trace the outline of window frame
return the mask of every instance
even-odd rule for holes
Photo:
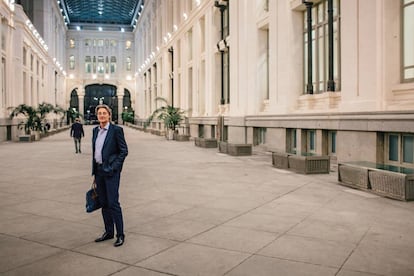
[[[406,78],[405,75],[405,71],[408,70],[413,70],[414,72],[414,62],[413,60],[413,64],[406,66],[405,63],[405,13],[405,9],[408,7],[412,7],[410,8],[414,9],[414,0],[408,0],[411,2],[405,3],[404,4],[405,0],[401,0],[401,38],[402,36],[401,43],[401,82],[404,83],[409,83],[414,82],[414,76],[411,78]],[[411,30],[408,32],[413,35]],[[408,49],[411,50],[413,49]]]
[[[328,16],[327,12],[328,2],[327,0],[323,0],[312,5],[312,41],[309,43],[312,43],[312,78],[313,94],[320,94],[328,91],[329,69],[329,47],[328,42],[329,38],[328,29]],[[333,19],[334,35],[334,73],[335,91],[341,91],[341,19],[340,8],[340,0],[334,0],[334,10]],[[302,17],[303,25],[303,31],[302,35],[303,41],[303,94],[307,94],[306,86],[307,86],[308,62],[308,53],[307,18],[307,11],[305,10]],[[335,37],[337,41],[335,44]],[[335,13],[335,7],[337,11]]]
[[[413,162],[413,163],[404,162],[403,160],[404,156],[404,150],[403,137],[412,137],[414,140],[414,134],[410,133],[399,133],[391,132],[385,134],[384,153],[384,163],[391,165],[406,167],[414,168],[414,161]],[[398,156],[396,161],[392,160],[390,160],[390,136],[397,136],[398,140],[397,151],[398,149],[397,156]],[[414,149],[412,153],[413,157],[414,160],[414,157]]]

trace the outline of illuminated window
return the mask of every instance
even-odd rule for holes
[[[74,39],[70,39],[69,42],[69,47],[71,48],[75,48],[75,40]]]
[[[110,73],[115,73],[116,69],[116,58],[115,56],[111,56],[110,65]]]
[[[104,57],[102,56],[98,56],[97,72],[101,74],[103,74],[105,72],[104,61]]]
[[[91,56],[86,56],[85,59],[85,72],[87,73],[91,73],[92,71],[92,67]]]
[[[127,50],[131,49],[132,43],[130,40],[127,40],[126,43],[126,48]]]
[[[126,69],[127,71],[131,71],[131,57],[127,57],[126,62]]]

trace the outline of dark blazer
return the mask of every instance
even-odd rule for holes
[[[83,125],[81,123],[77,122],[76,122],[72,124],[71,129],[70,136],[76,138],[80,138],[85,135],[84,134]]]
[[[102,151],[102,169],[107,173],[111,174],[115,172],[121,172],[124,160],[128,154],[128,150],[124,135],[123,129],[116,125],[110,124],[103,146]],[[95,152],[95,144],[97,136],[99,129],[99,125],[93,129],[92,145],[93,143],[92,166],[92,175],[95,175],[96,171],[97,164],[94,158]]]

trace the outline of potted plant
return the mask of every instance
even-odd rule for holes
[[[67,112],[66,110],[67,116],[67,123],[68,125],[74,122],[76,118],[82,118],[82,114],[78,113],[80,112],[75,109],[77,108],[71,107],[73,108],[68,108]],[[65,112],[64,109],[63,112]]]
[[[124,123],[129,123],[134,124],[134,112],[132,108],[128,108],[123,111],[121,115],[122,115],[122,119]]]
[[[185,112],[181,108],[172,106],[167,104],[156,109],[147,120],[144,125],[144,129],[156,118],[163,121],[164,126],[167,130],[167,139],[171,140],[174,139],[174,135],[177,131],[177,127],[181,121],[185,119]],[[154,100],[164,101],[163,102],[167,103],[166,99],[158,97]]]
[[[20,135],[19,138],[22,141],[32,141],[36,139],[35,134],[42,130],[42,120],[40,114],[37,109],[31,106],[25,104],[21,104],[13,109],[10,115],[10,119],[16,118],[21,115],[25,117],[25,121],[19,123],[18,126],[19,129],[24,129],[24,135]],[[39,136],[40,138],[40,133]]]
[[[22,115],[26,120],[19,123],[18,126],[19,129],[24,129],[24,135],[20,135],[19,138],[21,141],[25,141],[40,140],[40,132],[47,132],[48,130],[46,126],[46,116],[51,112],[59,113],[61,112],[59,108],[47,103],[42,103],[36,108],[25,104],[21,104],[11,110],[10,119],[17,118]]]

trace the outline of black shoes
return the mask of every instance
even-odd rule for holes
[[[125,238],[125,236],[123,235],[121,235],[117,237],[117,239],[114,244],[115,247],[118,247],[123,245]]]
[[[112,239],[114,238],[114,234],[109,233],[105,232],[102,236],[96,239],[95,238],[95,242],[101,242],[107,240]],[[124,244],[125,236],[123,235],[119,235],[121,236],[118,236],[114,244],[115,247],[118,247],[123,245]]]
[[[113,234],[105,232],[102,236],[96,239],[95,238],[95,242],[101,242],[107,240],[112,239],[114,238],[114,234],[112,233]]]

